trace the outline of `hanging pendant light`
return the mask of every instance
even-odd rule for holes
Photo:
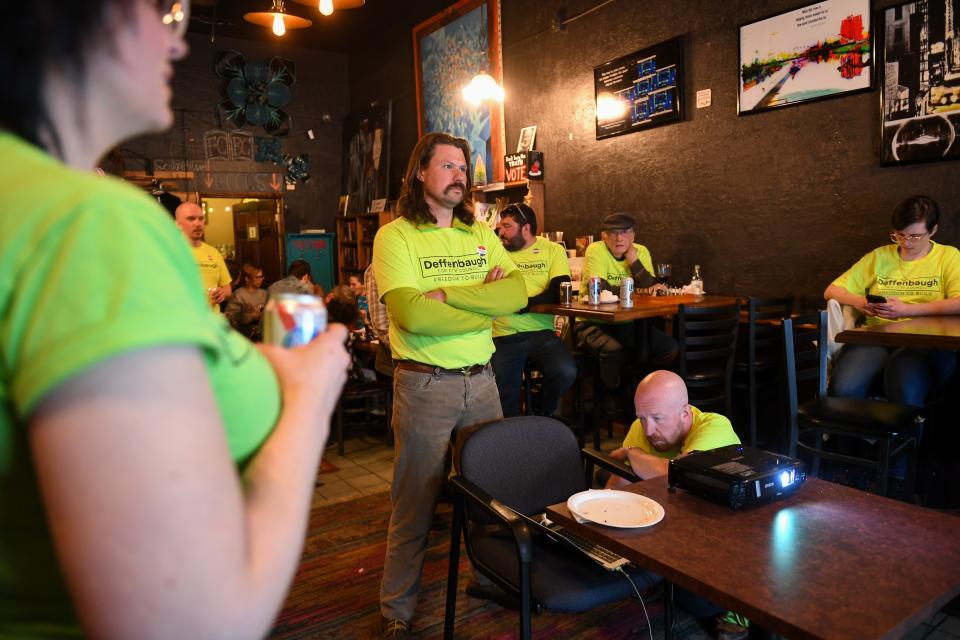
[[[270,27],[275,35],[279,37],[284,35],[287,29],[295,29],[306,28],[312,25],[312,21],[308,19],[292,15],[285,12],[284,0],[272,0],[272,6],[270,12],[249,12],[244,15],[245,20],[257,25]]]
[[[293,1],[307,6],[318,7],[320,12],[324,16],[330,16],[336,10],[341,10],[358,8],[364,6],[366,0],[293,0]]]
[[[467,102],[478,107],[482,102],[492,100],[502,102],[506,94],[500,85],[487,71],[484,63],[479,71],[461,91],[464,98]],[[481,13],[481,29],[478,36],[478,48],[483,59],[488,60],[489,55],[483,46],[484,36],[487,32],[486,21],[486,10],[484,4]]]

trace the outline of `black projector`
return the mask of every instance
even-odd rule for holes
[[[739,445],[730,445],[707,451],[697,452],[669,461],[668,483],[671,490],[678,487],[698,496],[737,509],[767,502],[794,493],[805,480],[804,463],[791,458],[751,447]]]

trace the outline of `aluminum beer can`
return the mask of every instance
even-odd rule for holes
[[[264,310],[263,343],[289,348],[307,344],[320,333],[326,330],[327,322],[327,311],[321,299],[312,295],[292,293],[281,293],[270,299]]]
[[[562,305],[568,306],[572,305],[573,300],[573,296],[572,283],[568,281],[561,283],[560,288],[560,301]]]
[[[620,282],[620,306],[623,308],[633,308],[633,300],[634,282],[631,277],[623,277]]]
[[[591,276],[588,281],[588,300],[589,304],[594,305],[600,304],[601,284],[601,280],[600,276]]]

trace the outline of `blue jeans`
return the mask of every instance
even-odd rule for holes
[[[528,359],[535,363],[542,375],[541,391],[534,399],[533,414],[551,416],[556,409],[560,399],[573,383],[577,374],[576,364],[566,345],[550,330],[525,332],[494,338],[495,351],[491,360],[499,391],[501,407],[504,417],[519,416],[519,404],[523,370]]]
[[[948,350],[909,348],[893,348],[870,345],[850,344],[843,347],[834,366],[829,385],[829,396],[866,398],[882,377],[884,395],[889,401],[921,407],[925,405],[927,392],[942,389],[956,368],[957,362],[956,352]]]

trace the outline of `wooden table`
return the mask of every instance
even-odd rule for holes
[[[738,298],[723,296],[702,296],[690,295],[668,296],[652,296],[635,294],[633,308],[624,308],[617,302],[594,305],[577,301],[570,305],[554,304],[543,304],[530,307],[532,312],[552,314],[576,318],[619,322],[668,316],[677,313],[680,305],[684,304],[690,307],[715,307],[733,304]]]
[[[659,524],[643,529],[615,529],[592,524],[577,524],[563,503],[548,507],[548,516],[676,584],[743,615],[760,626],[794,640],[896,638],[908,632],[960,593],[960,517],[928,510],[817,479],[808,479],[795,495],[781,501],[739,511],[704,501],[681,490],[669,492],[664,477],[630,485],[627,490],[648,496],[663,505],[666,515]]]
[[[947,349],[960,350],[960,316],[927,316],[877,325],[846,330],[837,334],[836,341],[841,343],[881,345],[885,346]]]

